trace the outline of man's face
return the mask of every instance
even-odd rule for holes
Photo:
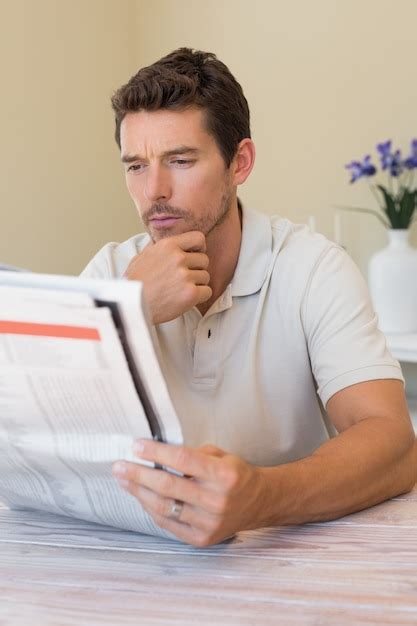
[[[232,184],[230,170],[226,168],[223,158],[213,137],[205,130],[203,113],[200,109],[192,108],[184,111],[172,111],[140,112],[127,114],[121,123],[121,156],[124,163],[127,187],[146,229],[154,241],[170,236],[197,229],[207,235],[224,220],[231,206],[235,190]]]

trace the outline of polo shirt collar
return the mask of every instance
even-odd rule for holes
[[[271,258],[273,241],[270,217],[264,214],[246,209],[242,206],[242,236],[239,257],[235,272],[230,285],[231,289],[231,296],[246,296],[258,292],[261,288],[266,278]]]

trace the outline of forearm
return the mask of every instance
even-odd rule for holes
[[[259,525],[294,524],[333,519],[376,504],[396,495],[409,491],[417,480],[417,446],[409,423],[387,418],[374,417],[362,420],[336,437],[328,441],[315,451],[313,455],[302,460],[276,467],[260,469],[265,485],[264,506]]]

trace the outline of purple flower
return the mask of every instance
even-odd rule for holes
[[[377,144],[376,148],[380,155],[381,166],[383,170],[389,169],[391,175],[395,177],[399,176],[402,173],[404,165],[401,160],[401,155],[400,150],[396,150],[394,154],[391,151],[391,139],[383,143]]]
[[[397,177],[402,173],[403,169],[403,164],[401,158],[401,154],[400,150],[396,150],[394,154],[392,156],[391,162],[389,166],[390,172],[392,176]]]
[[[411,147],[410,154],[404,161],[404,166],[408,169],[412,169],[417,168],[417,139],[413,139],[411,142]]]
[[[380,154],[381,159],[389,157],[391,153],[391,148],[392,142],[393,141],[389,140],[388,141],[381,143],[377,144],[376,149],[377,147],[377,150]]]
[[[368,155],[364,157],[363,162],[353,161],[345,166],[346,169],[350,170],[351,176],[350,184],[354,182],[360,178],[365,176],[368,177],[373,176],[376,172],[376,167],[370,162],[372,156]]]

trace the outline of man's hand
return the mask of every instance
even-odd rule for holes
[[[185,542],[201,547],[217,543],[233,535],[238,531],[252,529],[262,526],[262,511],[266,496],[266,485],[260,469],[247,463],[238,457],[227,453],[209,444],[194,450],[184,446],[175,446],[148,440],[139,440],[135,447],[135,454],[141,458],[175,470],[184,476],[179,476],[168,472],[124,461],[117,462],[113,467],[113,474],[118,478],[121,487],[137,498],[147,512],[151,515],[158,526],[171,532]],[[175,500],[184,503],[178,519],[170,518]]]
[[[143,251],[132,259],[125,273],[125,278],[142,281],[144,285],[144,291],[152,324],[158,324],[172,320],[193,307],[210,299],[212,291],[208,285],[210,278],[208,270],[209,260],[206,254],[206,244],[204,234],[198,231],[192,231],[162,239],[155,243],[151,242]]]

